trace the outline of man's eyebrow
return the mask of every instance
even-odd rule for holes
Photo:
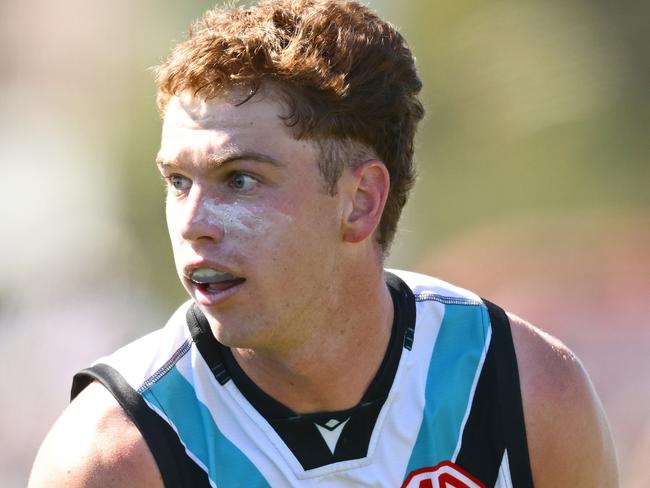
[[[216,169],[233,162],[242,160],[246,160],[270,164],[277,167],[284,166],[284,163],[267,154],[254,151],[236,151],[220,154],[211,154],[201,162],[208,170]],[[160,168],[180,166],[177,160],[167,160],[159,156],[154,160]]]
[[[207,163],[211,166],[219,167],[231,162],[239,160],[250,160],[264,163],[268,163],[274,166],[284,166],[284,164],[275,158],[267,154],[254,151],[245,151],[239,152],[226,153],[221,155],[219,154],[215,154],[208,156]]]

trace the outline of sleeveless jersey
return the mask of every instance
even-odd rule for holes
[[[103,384],[113,395],[142,434],[155,459],[166,487],[250,487],[390,487],[419,488],[532,487],[516,358],[508,320],[502,309],[467,291],[427,276],[403,271],[387,271],[386,280],[394,305],[395,317],[390,341],[381,367],[358,405],[349,410],[298,415],[260,390],[239,367],[230,350],[216,340],[198,306],[189,301],[172,316],[166,326],[101,359],[74,377],[72,398],[94,380]]]

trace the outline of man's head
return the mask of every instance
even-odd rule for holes
[[[417,96],[421,87],[412,56],[401,35],[390,25],[359,4],[337,0],[267,0],[253,7],[210,10],[193,28],[188,40],[178,45],[158,70],[159,87],[158,104],[163,114],[172,96],[188,91],[201,98],[209,99],[233,90],[244,94],[237,103],[244,103],[262,87],[269,88],[278,94],[287,109],[285,123],[293,129],[296,138],[314,141],[320,152],[319,167],[329,192],[334,194],[344,167],[372,158],[380,159],[387,167],[390,177],[390,191],[376,235],[377,241],[385,253],[391,243],[401,211],[414,181],[413,156],[413,140],[417,124],[424,114]]]

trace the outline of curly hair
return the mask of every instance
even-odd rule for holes
[[[377,241],[386,254],[394,236],[399,216],[414,182],[413,143],[417,125],[425,113],[418,96],[422,85],[415,68],[415,60],[404,39],[396,29],[364,6],[352,1],[336,0],[264,0],[252,7],[222,7],[207,11],[191,28],[188,39],[175,47],[169,57],[157,68],[159,109],[163,114],[170,97],[187,90],[207,99],[236,86],[249,86],[253,95],[262,85],[276,86],[289,110],[284,123],[296,129],[296,137],[315,141],[323,154],[320,170],[331,193],[335,193],[337,182],[345,166],[358,162],[360,144],[385,164],[390,176],[390,187],[386,205],[376,235]]]

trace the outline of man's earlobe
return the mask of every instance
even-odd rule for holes
[[[360,242],[372,236],[380,221],[386,201],[390,184],[390,177],[384,164],[378,160],[369,160],[359,165],[352,170],[352,177],[354,182],[351,194],[350,206],[343,223],[343,239],[348,242]]]

